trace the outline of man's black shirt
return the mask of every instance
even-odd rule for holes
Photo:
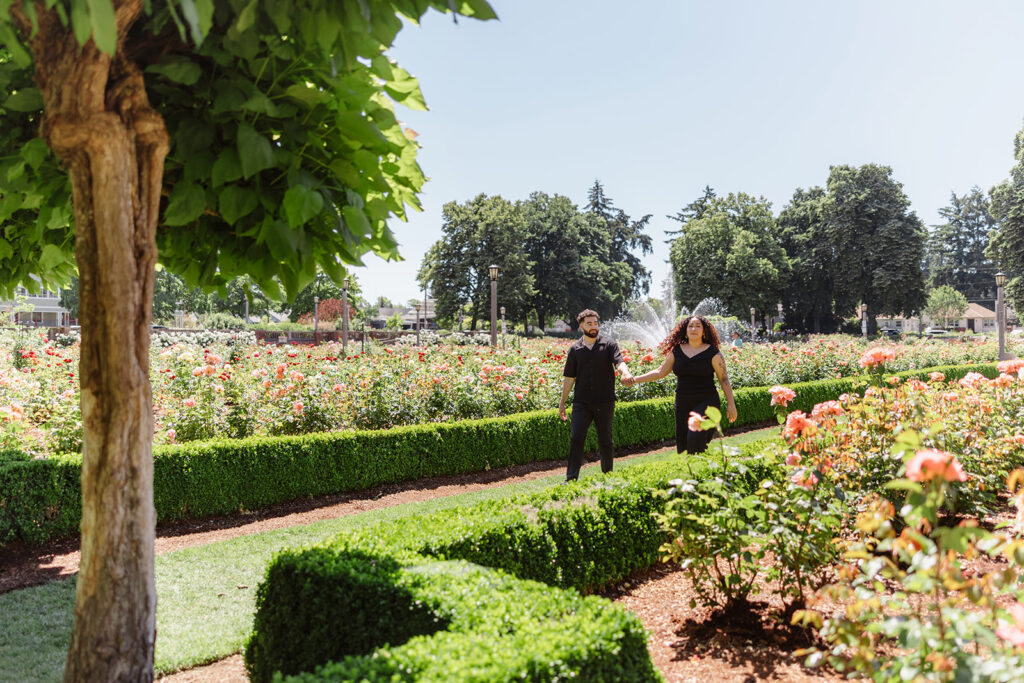
[[[563,376],[575,378],[573,402],[588,403],[609,403],[615,401],[615,368],[624,360],[616,341],[599,335],[591,348],[581,338],[568,349]]]

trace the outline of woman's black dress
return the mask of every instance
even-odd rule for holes
[[[712,360],[720,351],[717,347],[711,346],[689,358],[677,344],[673,350],[673,373],[678,377],[675,398],[675,415],[677,452],[699,453],[705,451],[715,433],[715,429],[693,432],[688,429],[688,420],[691,410],[704,415],[708,406],[714,406],[721,411],[721,402],[715,384]]]

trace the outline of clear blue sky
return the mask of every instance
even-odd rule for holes
[[[1024,123],[1024,2],[1004,1],[728,1],[491,0],[499,21],[452,20],[436,13],[400,32],[392,56],[420,80],[430,112],[413,112],[398,106],[398,117],[420,134],[420,163],[430,180],[422,193],[423,211],[393,225],[405,262],[385,262],[371,254],[356,272],[366,298],[382,295],[403,302],[418,295],[415,275],[426,249],[441,236],[441,205],[487,193],[520,200],[533,191],[564,194],[580,205],[595,179],[600,179],[612,200],[634,218],[650,213],[655,252],[645,258],[657,291],[668,270],[664,230],[678,226],[667,218],[711,186],[721,195],[739,191],[768,198],[778,214],[797,188],[824,184],[831,164],[889,164],[920,218],[931,227],[953,191],[961,195],[975,184],[986,190],[1006,177],[1013,164],[1013,139]]]

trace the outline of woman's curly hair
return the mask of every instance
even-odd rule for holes
[[[676,324],[666,339],[661,342],[658,347],[659,351],[663,354],[667,354],[671,352],[674,347],[687,339],[686,330],[687,326],[692,319],[697,318],[702,324],[703,328],[702,341],[717,349],[721,345],[718,334],[715,328],[704,316],[698,315],[689,315]]]

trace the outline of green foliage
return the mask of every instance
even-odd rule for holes
[[[367,1],[336,6],[313,0],[191,0],[146,6],[141,18],[118,35],[111,0],[70,0],[41,7],[22,5],[25,13],[53,12],[80,43],[92,37],[101,50],[112,53],[117,45],[145,73],[146,91],[172,137],[163,180],[167,201],[157,235],[160,262],[184,278],[187,287],[223,288],[232,278],[247,274],[273,299],[292,298],[322,269],[336,282],[369,251],[389,259],[397,256],[397,244],[386,221],[405,217],[406,207],[420,208],[416,195],[425,180],[416,160],[417,145],[395,116],[393,101],[418,109],[426,108],[416,80],[385,55],[406,18],[415,23],[430,8],[482,19],[495,17],[485,0]],[[10,1],[0,2],[0,42],[12,52],[0,65],[0,136],[0,176],[8,180],[0,203],[2,295],[35,273],[49,289],[67,282],[75,272],[75,241],[67,176],[38,135],[43,101],[32,80],[32,56],[11,20]]]
[[[833,294],[836,284],[833,266],[836,256],[825,227],[823,216],[825,192],[821,187],[815,187],[808,190],[797,189],[788,205],[782,210],[777,220],[780,233],[780,241],[790,261],[792,269],[784,297],[787,323],[792,328],[810,330],[816,333],[837,330],[840,316],[835,309]]]
[[[620,272],[622,290],[612,290],[612,302],[617,306],[611,312],[599,310],[607,319],[613,317],[627,300],[639,298],[648,293],[650,282],[650,272],[643,266],[639,256],[633,253],[638,248],[643,255],[652,253],[651,237],[644,233],[652,215],[648,214],[635,222],[623,209],[614,206],[612,199],[607,196],[601,183],[597,179],[588,192],[587,216],[610,239],[608,262]]]
[[[486,419],[400,427],[387,430],[335,432],[294,436],[223,439],[154,448],[154,496],[158,521],[200,517],[247,509],[258,509],[274,503],[439,475],[479,471],[491,468],[561,457],[567,429],[553,409]],[[13,464],[0,472],[0,541],[18,539],[35,542],[77,531],[80,521],[79,454]],[[673,438],[675,422],[671,397],[617,404],[613,435],[617,447],[629,447]],[[791,385],[798,394],[790,408],[809,411],[814,405],[848,392],[861,392],[867,387],[864,379],[848,378]],[[747,388],[734,391],[739,417],[734,426],[774,421],[768,388]],[[971,371],[997,376],[994,364],[936,368],[898,373],[903,379],[926,378],[930,370],[941,370],[951,382]],[[193,427],[204,430],[212,422],[210,417],[198,412]],[[596,451],[596,433],[590,432],[585,448]],[[237,429],[227,424],[226,433]]]
[[[1010,177],[993,189],[991,211],[1000,224],[1000,230],[990,233],[991,240],[985,255],[1008,276],[1006,291],[1009,303],[1017,312],[1024,311],[1024,127],[1015,135],[1014,146],[1014,156],[1016,163],[1010,172]]]
[[[777,230],[769,201],[741,193],[708,200],[708,205],[702,208],[700,217],[692,218],[683,225],[680,235],[672,242],[670,257],[673,269],[676,300],[693,304],[707,297],[714,297],[721,300],[730,314],[746,320],[750,306],[754,307],[763,315],[765,311],[775,311],[777,303],[782,297],[784,283],[789,271],[788,259],[777,241]]]
[[[934,227],[928,239],[927,248],[928,285],[933,289],[946,285],[964,294],[968,300],[994,300],[994,265],[985,253],[992,233],[1000,228],[991,212],[991,199],[976,186],[963,196],[951,193],[949,205],[938,211],[946,222]]]
[[[313,312],[314,302],[314,297],[318,297],[321,302],[331,299],[342,300],[344,293],[342,283],[336,283],[323,272],[318,272],[314,281],[301,290],[291,303],[289,318],[292,322],[298,321],[300,317]],[[349,303],[352,307],[358,294],[362,291],[358,281],[354,275],[348,275],[348,289]]]
[[[942,327],[948,327],[951,321],[959,320],[968,307],[968,300],[964,294],[950,286],[944,285],[932,290],[929,294],[923,312],[933,319],[939,322]]]
[[[646,649],[646,635],[637,617],[600,599],[520,580],[469,563],[420,561],[398,569],[388,556],[369,556],[354,550],[335,552],[320,549],[280,555],[269,570],[267,581],[261,586],[254,633],[245,654],[252,681],[269,681],[276,670],[312,672],[283,679],[288,681],[499,680],[559,680],[572,676],[586,681],[661,681]],[[371,655],[345,648],[351,640],[375,646]],[[280,652],[262,644],[272,638],[281,646]],[[344,591],[350,585],[361,590]]]

